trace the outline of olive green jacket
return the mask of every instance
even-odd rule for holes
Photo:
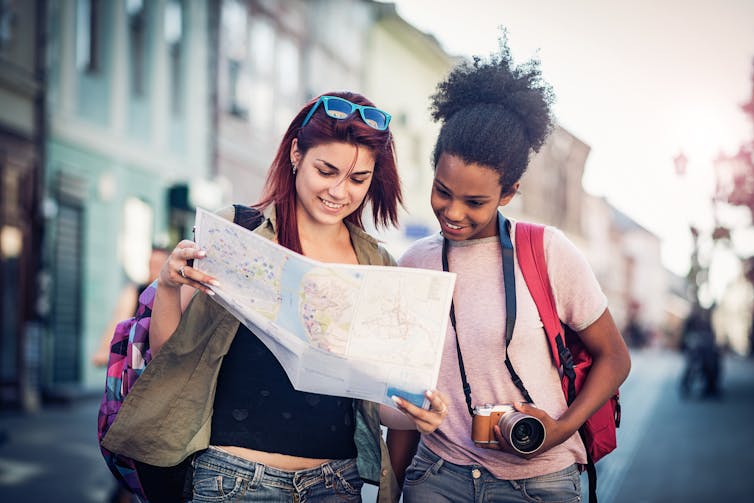
[[[186,309],[175,332],[147,366],[124,401],[115,420],[101,444],[110,451],[156,466],[174,466],[193,453],[208,448],[217,377],[223,360],[239,327],[239,320],[204,293],[197,292]],[[354,439],[358,450],[357,463],[360,475],[365,481],[379,485],[379,502],[398,501],[400,491],[381,432],[379,416],[379,404],[354,399],[354,409],[356,424]],[[395,265],[394,259],[369,234],[349,224],[350,236],[359,264],[380,265]],[[274,208],[268,217],[254,232],[271,240],[275,235]],[[218,213],[232,221],[234,209],[230,207]]]

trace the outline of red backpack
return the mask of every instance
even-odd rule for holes
[[[548,339],[555,366],[563,369],[562,388],[568,404],[571,404],[580,390],[591,368],[592,357],[577,334],[561,321],[558,316],[548,274],[543,242],[544,226],[519,221],[515,227],[515,252],[521,270],[530,293],[536,305]],[[616,429],[620,424],[621,411],[618,390],[614,395],[586,421],[579,431],[586,448],[588,461],[586,468],[589,478],[590,501],[596,502],[596,471],[593,464],[616,448]]]

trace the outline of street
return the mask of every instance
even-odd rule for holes
[[[754,361],[733,357],[726,358],[723,364],[722,397],[718,399],[681,399],[678,392],[678,383],[683,363],[680,355],[645,352],[632,355],[633,369],[622,389],[623,414],[621,427],[618,431],[618,449],[598,464],[600,503],[684,502],[732,502],[751,501],[754,484],[752,469],[754,465],[754,433],[751,420],[754,409]]]
[[[683,366],[682,355],[656,350],[633,351],[631,375],[621,389],[622,423],[618,433],[618,449],[598,463],[600,503],[684,502],[726,502],[749,501],[754,490],[754,457],[751,419],[754,415],[754,361],[731,356],[725,359],[722,380],[723,396],[716,399],[681,398],[678,393],[678,377]],[[0,502],[105,502],[112,485],[112,479],[99,453],[96,443],[96,420],[99,398],[80,399],[68,405],[48,405],[39,414],[27,415],[6,411],[0,412]],[[375,492],[371,487],[364,490],[364,502],[373,501]]]

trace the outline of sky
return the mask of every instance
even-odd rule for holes
[[[739,106],[751,97],[754,50],[754,0],[522,0],[394,0],[400,16],[418,28],[435,36],[449,55],[488,55],[496,49],[500,25],[505,26],[514,60],[519,63],[534,57],[540,58],[543,77],[552,85],[557,99],[553,109],[559,124],[592,147],[584,175],[584,188],[591,194],[606,197],[609,202],[662,239],[664,264],[673,272],[684,276],[688,269],[691,241],[688,229],[690,222],[700,227],[711,226],[711,194],[714,182],[713,161],[719,152],[733,154],[754,132]],[[686,176],[676,176],[674,158],[681,150],[689,158]]]

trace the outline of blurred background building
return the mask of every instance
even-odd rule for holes
[[[437,40],[400,18],[392,4],[365,0],[0,0],[0,226],[1,230],[0,295],[0,405],[35,408],[41,400],[102,389],[103,371],[89,363],[124,281],[144,281],[150,245],[171,245],[189,236],[196,206],[213,210],[230,203],[254,203],[258,198],[278,141],[292,115],[309,99],[328,90],[351,89],[362,92],[391,114],[406,202],[401,228],[379,235],[397,257],[411,241],[438,230],[429,205],[432,171],[431,154],[437,130],[428,113],[429,97],[458,58],[445,52]],[[521,192],[508,210],[511,217],[558,226],[586,253],[604,289],[620,327],[632,323],[642,331],[632,344],[673,345],[691,301],[683,278],[675,277],[661,265],[660,239],[600,198],[585,193],[581,179],[591,149],[587,141],[558,126],[524,177]]]
[[[0,404],[9,401],[21,404],[25,409],[38,406],[37,390],[39,386],[37,373],[41,363],[39,351],[29,356],[28,347],[39,346],[43,330],[40,312],[43,308],[40,296],[41,247],[44,224],[41,205],[46,143],[46,112],[45,108],[46,68],[46,4],[40,1],[16,2],[0,1]]]
[[[146,281],[148,256],[152,241],[174,242],[192,228],[192,216],[188,211],[198,196],[193,187],[210,184],[211,158],[212,104],[209,91],[210,47],[207,3],[174,0],[148,1],[59,0],[48,2],[47,36],[47,128],[44,187],[41,203],[45,218],[43,269],[50,286],[42,293],[48,306],[41,346],[43,389],[50,394],[66,393],[101,381],[101,373],[85,363],[94,348],[124,281]],[[217,205],[222,201],[207,191],[202,204]]]

